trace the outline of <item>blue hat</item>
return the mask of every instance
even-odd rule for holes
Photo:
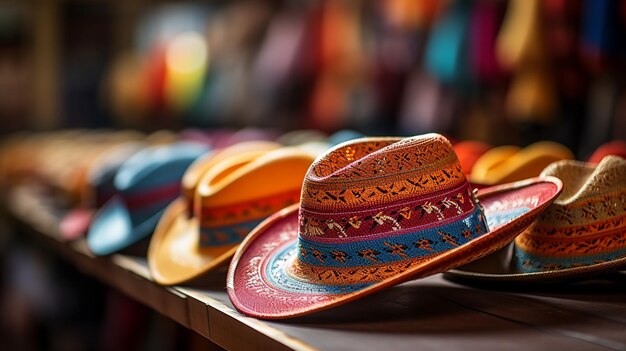
[[[193,143],[179,143],[174,145],[149,147],[135,154],[122,164],[114,178],[115,195],[97,212],[92,222],[87,235],[87,245],[95,255],[108,255],[130,246],[151,235],[165,207],[180,194],[180,181],[187,167],[198,157],[209,151],[208,147]]]

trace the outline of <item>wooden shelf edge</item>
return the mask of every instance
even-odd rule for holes
[[[11,195],[12,200],[7,212],[12,219],[36,240],[43,242],[79,270],[102,281],[141,303],[170,318],[185,327],[191,329],[225,349],[268,350],[316,350],[312,346],[292,337],[260,320],[245,316],[197,288],[179,287],[168,287],[159,285],[151,279],[145,258],[117,254],[107,257],[95,257],[89,252],[85,240],[81,239],[71,242],[64,242],[57,236],[58,221],[54,221],[52,215],[42,206],[34,206],[38,202],[23,196],[30,196],[27,191]]]

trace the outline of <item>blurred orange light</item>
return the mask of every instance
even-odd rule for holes
[[[184,110],[196,101],[199,97],[205,75],[207,70],[209,59],[209,49],[205,38],[200,34],[196,32],[185,32],[174,37],[167,47],[165,55],[166,67],[166,92],[167,100],[170,106],[177,110]]]

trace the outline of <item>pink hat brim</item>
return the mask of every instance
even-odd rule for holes
[[[232,259],[227,278],[227,291],[234,306],[244,314],[263,319],[276,319],[296,317],[327,309],[362,297],[408,280],[421,278],[449,270],[480,258],[501,248],[511,241],[531,223],[562,191],[562,182],[553,176],[526,180],[483,189],[478,194],[491,230],[487,233],[453,249],[427,260],[417,261],[413,264],[402,265],[403,269],[389,278],[375,283],[344,286],[335,286],[315,284],[290,276],[287,272],[297,254],[298,222],[298,205],[293,205],[270,217],[253,230],[243,242]]]

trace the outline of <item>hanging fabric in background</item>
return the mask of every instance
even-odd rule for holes
[[[382,0],[377,3],[381,10],[382,15],[388,24],[394,27],[406,30],[413,30],[417,28],[423,28],[429,26],[442,8],[442,2],[438,0],[422,0],[418,1],[412,0]]]
[[[451,126],[455,112],[457,112],[458,100],[454,89],[446,88],[436,79],[424,72],[416,71],[409,78],[404,95],[402,108],[400,112],[399,128],[399,133],[403,135],[412,134],[417,134],[435,130],[448,130]]]
[[[192,105],[199,99],[201,92],[204,79],[206,75],[210,59],[209,48],[204,37],[200,33],[193,31],[188,31],[179,34],[172,38],[167,47],[165,54],[166,76],[165,93],[167,105],[173,110],[179,113],[183,113],[189,110]]]
[[[496,52],[497,58],[501,66],[510,72],[514,71],[524,64],[541,62],[540,54],[542,50],[541,42],[538,24],[538,5],[537,0],[509,0],[502,25],[496,39]]]
[[[623,81],[623,71],[624,29],[621,17],[622,13],[620,6],[624,6],[623,1],[611,0],[600,0],[594,1],[584,0],[582,11],[582,51],[584,62],[592,74],[592,81],[589,89],[587,114],[581,139],[580,155],[588,155],[603,142],[612,139],[613,127],[625,123],[619,121],[620,111],[618,107],[620,103],[619,99],[623,86],[619,78]],[[620,72],[622,76],[618,78],[614,76],[616,72]]]
[[[441,2],[435,1],[390,0],[377,2],[370,20],[375,22],[369,26],[372,30],[369,39],[375,39],[373,47],[372,60],[369,67],[371,72],[370,99],[371,108],[380,121],[368,121],[372,130],[382,130],[393,131],[389,126],[398,124],[401,112],[405,90],[412,70],[421,64],[428,28],[434,17],[439,12]],[[358,127],[362,122],[358,121],[353,124]],[[373,14],[381,14],[380,18]]]
[[[164,114],[158,114],[155,112],[161,112],[166,108],[165,85],[166,78],[165,45],[158,45],[151,50],[151,51],[145,59],[145,69],[143,73],[142,82],[144,87],[143,92],[143,99],[150,112],[149,115],[160,116]]]
[[[204,36],[210,10],[206,5],[185,3],[186,4],[164,4],[150,9],[138,22],[133,50],[125,55],[135,55],[141,63],[138,91],[140,104],[144,109],[142,118],[147,119],[142,123],[151,127],[171,127],[180,123],[182,118],[200,98],[204,79],[208,70],[209,58],[209,50]],[[119,106],[115,109],[125,109]]]
[[[624,48],[624,30],[621,24],[620,13],[621,15],[620,6],[623,2],[616,0],[585,0],[583,3],[582,15],[582,49],[587,64],[589,68],[596,72],[603,71],[607,69],[612,61],[617,60],[620,50],[623,54]]]
[[[469,28],[469,61],[474,78],[481,83],[491,84],[499,82],[502,78],[502,70],[496,58],[495,49],[495,41],[502,18],[505,3],[501,2],[480,0],[474,4],[471,14]]]
[[[116,126],[124,128],[141,128],[145,114],[148,108],[146,98],[145,87],[142,83],[142,63],[140,59],[137,55],[130,53],[125,53],[118,56],[112,64],[106,77],[101,86],[101,89],[105,103],[109,107]]]
[[[250,126],[255,125],[259,122],[255,119],[255,112],[258,108],[260,96],[255,95],[252,82],[253,76],[252,72],[254,60],[266,34],[266,30],[272,18],[272,7],[269,3],[256,1],[244,1],[234,3],[227,7],[222,18],[222,54],[219,58],[222,66],[227,70],[227,74],[231,76],[233,84],[231,94],[232,104],[229,108],[229,112],[225,117],[231,125],[240,126]]]
[[[557,110],[557,102],[549,71],[543,68],[533,68],[524,68],[515,75],[509,89],[505,104],[508,117],[514,121],[519,122],[523,122],[549,124],[553,121]]]
[[[470,76],[468,60],[468,32],[470,8],[469,2],[461,1],[455,1],[442,10],[440,17],[436,18],[426,41],[422,67],[414,68],[407,80],[399,113],[398,128],[402,134],[419,133],[436,130],[449,130],[458,104],[458,90],[467,86]]]
[[[185,116],[187,120],[201,126],[227,125],[234,126],[247,126],[256,124],[253,118],[259,98],[252,93],[252,82],[251,65],[259,44],[263,36],[271,14],[269,5],[265,3],[248,1],[235,3],[220,9],[219,15],[214,16],[208,23],[205,29],[208,44],[211,54],[211,64],[208,75],[205,79],[202,93],[197,105],[192,107],[192,112]]]
[[[502,27],[496,42],[496,50],[498,58],[503,67],[515,72],[505,103],[506,115],[515,122],[548,124],[552,123],[557,112],[557,103],[551,76],[551,72],[544,46],[538,0],[510,0]]]
[[[590,88],[588,98],[589,99],[588,106],[587,117],[584,124],[583,133],[581,137],[580,155],[589,155],[600,145],[607,140],[611,140],[613,118],[615,115],[619,94],[619,87],[617,82],[610,76],[604,75],[595,78]]]
[[[560,141],[566,144],[573,150],[578,150],[581,140],[582,129],[587,109],[587,97],[589,85],[589,75],[582,63],[579,35],[580,31],[582,0],[545,0],[540,2],[540,9],[543,28],[543,37],[550,67],[556,96],[559,104],[558,115],[553,125],[541,131],[541,137]]]
[[[317,56],[318,70],[309,102],[310,126],[328,131],[338,129],[345,125],[345,121],[352,112],[350,102],[352,90],[361,85],[365,79],[366,57],[363,46],[362,29],[362,6],[359,2],[353,1],[342,2],[326,1],[321,6],[321,16],[318,29],[319,45],[316,52],[311,53]]]
[[[275,15],[268,26],[267,33],[252,64],[252,80],[254,95],[258,97],[258,108],[254,113],[253,119],[264,125],[273,125],[277,126],[285,124],[285,121],[281,121],[286,105],[285,101],[289,99],[288,90],[299,78],[297,68],[299,53],[309,50],[305,45],[306,16],[303,12],[286,10]]]
[[[544,33],[545,49],[549,57],[555,80],[555,85],[560,95],[566,99],[583,99],[588,82],[586,71],[582,65],[580,48],[579,31],[582,4],[582,0],[543,0],[541,5]]]
[[[226,70],[222,69],[214,63],[203,80],[199,98],[196,103],[192,105],[185,118],[186,125],[201,127],[218,127],[231,125],[225,116],[227,116],[229,111],[228,107],[232,105],[232,92],[234,83],[231,76]]]
[[[496,141],[501,133],[507,129],[503,126],[502,111],[503,90],[506,89],[506,75],[496,56],[496,38],[501,25],[507,3],[499,1],[480,0],[473,3],[470,15],[469,29],[468,60],[473,84],[471,90],[466,91],[462,113],[454,124],[454,132],[458,138],[467,138],[471,139]],[[510,138],[505,142],[511,142]]]
[[[464,1],[453,1],[450,6],[435,23],[431,31],[428,41],[425,54],[425,69],[444,84],[454,84],[462,86],[468,83],[470,77],[468,59],[469,18],[471,9],[470,2]]]

